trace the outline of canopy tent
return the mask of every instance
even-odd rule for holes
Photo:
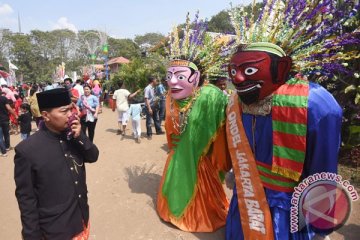
[[[126,64],[130,62],[131,61],[126,58],[122,57],[115,57],[117,58],[113,58],[109,60],[107,64],[109,65],[116,64]]]
[[[0,77],[5,78],[9,77],[10,75],[10,74],[2,70],[0,70]]]
[[[7,83],[5,79],[1,77],[0,78],[0,86],[5,85],[7,85]]]

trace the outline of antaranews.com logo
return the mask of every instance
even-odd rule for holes
[[[293,233],[300,231],[307,225],[311,225],[315,231],[322,231],[335,230],[344,225],[350,215],[352,202],[358,200],[359,196],[354,186],[352,186],[348,180],[343,181],[341,176],[335,173],[324,172],[320,173],[317,173],[306,178],[296,187],[295,186],[291,201],[290,220],[290,231]]]

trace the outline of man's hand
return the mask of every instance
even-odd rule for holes
[[[231,171],[229,172],[227,172],[225,176],[225,180],[226,186],[228,189],[233,189],[235,185],[235,176],[233,172]]]
[[[114,99],[113,99],[110,105],[111,105],[111,108],[114,113],[116,105],[116,100]]]
[[[81,128],[80,119],[77,115],[76,117],[71,123],[71,128],[74,135],[72,136],[75,138],[79,137],[81,133]]]
[[[151,108],[148,109],[150,115],[153,115],[153,112]]]

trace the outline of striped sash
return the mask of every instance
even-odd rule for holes
[[[300,178],[303,168],[305,158],[306,148],[307,118],[307,114],[309,89],[309,85],[308,81],[298,78],[292,78],[274,92],[272,103],[272,116],[273,138],[273,147],[272,172],[297,182]]]
[[[262,183],[264,187],[274,190],[282,192],[294,192],[294,186],[295,188],[298,184],[299,183],[293,180],[282,176],[282,175],[272,172],[272,167],[262,162],[256,161],[257,167],[260,177]]]

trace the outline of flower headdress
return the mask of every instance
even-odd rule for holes
[[[210,80],[219,76],[226,75],[226,71],[222,69],[229,57],[229,51],[235,42],[234,40],[229,39],[224,35],[217,35],[215,36],[207,32],[207,22],[199,19],[199,15],[197,13],[193,22],[190,22],[189,14],[187,14],[185,28],[179,31],[179,27],[175,26],[169,36],[170,42],[169,46],[167,50],[170,60],[170,65],[177,66],[186,66],[191,68],[194,70],[199,70],[203,79],[204,77]]]
[[[360,32],[359,23],[356,19],[356,15],[360,7],[360,4],[353,0],[345,0],[341,8],[337,6],[338,1],[330,0],[288,0],[284,2],[283,0],[264,0],[264,5],[257,19],[254,19],[254,13],[249,16],[247,16],[243,8],[231,8],[229,12],[232,24],[236,32],[236,39],[238,44],[251,44],[257,42],[266,42],[275,44],[281,48],[293,61],[293,71],[305,74],[313,74],[331,77],[336,73],[357,76],[353,69],[348,68],[346,61],[359,58]],[[345,27],[355,23],[355,30],[351,32],[346,32]]]

